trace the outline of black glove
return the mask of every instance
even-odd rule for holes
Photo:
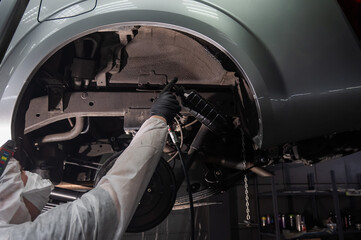
[[[175,96],[169,92],[164,92],[166,93],[161,94],[158,99],[156,99],[151,108],[151,116],[157,115],[162,117],[166,119],[167,123],[170,124],[175,116],[181,109],[181,108]]]

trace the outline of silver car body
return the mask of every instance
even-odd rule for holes
[[[232,1],[228,0],[196,1],[189,0],[175,1],[156,0],[152,1],[130,0],[115,1],[111,0],[64,1],[60,4],[54,1],[31,0],[29,3],[0,67],[0,108],[2,112],[0,119],[1,143],[12,137],[17,107],[28,82],[37,70],[51,55],[71,41],[92,32],[132,25],[156,26],[178,30],[200,38],[225,52],[242,72],[250,88],[258,118],[258,131],[252,138],[259,149],[332,133],[361,129],[361,52],[359,43],[336,1],[325,0],[313,1],[294,0],[252,1],[246,0]]]

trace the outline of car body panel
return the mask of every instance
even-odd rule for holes
[[[29,0],[19,0],[13,1],[8,0],[0,2],[0,32],[2,33],[0,36],[0,63],[1,63],[6,52],[9,44],[15,32],[27,6]]]
[[[135,10],[133,6],[125,6],[123,3],[107,1],[99,2],[97,8],[93,11],[76,17],[50,21],[46,21],[34,27],[32,31],[24,34],[21,38],[21,32],[17,36],[17,42],[12,43],[13,48],[8,51],[8,59],[2,66],[0,73],[2,79],[10,80],[13,84],[9,84],[5,81],[0,82],[0,87],[3,92],[0,104],[5,108],[14,109],[17,100],[20,94],[21,88],[43,62],[53,53],[67,43],[79,37],[107,26],[107,28],[116,27],[120,25],[142,24],[172,28],[185,31],[194,35],[201,36],[209,41],[213,41],[213,43],[222,49],[226,46],[235,50],[238,49],[237,38],[243,37],[247,37],[247,33],[237,34],[231,31],[231,36],[217,30],[226,25],[237,28],[238,24],[228,17],[221,13],[216,18],[211,15],[206,17],[201,13],[197,16],[179,1],[179,6],[170,7],[165,5],[163,1],[152,2],[152,4],[140,1],[135,3],[139,4]],[[12,118],[12,112],[9,111],[1,116],[1,122],[5,124],[9,123]],[[207,37],[201,33],[213,32],[215,40]],[[10,130],[4,132],[4,140],[10,136]],[[217,40],[224,43],[223,45],[217,45]],[[184,12],[181,18],[179,12],[183,9]],[[111,9],[109,11],[109,4],[113,4]],[[247,53],[242,55],[247,58]],[[198,28],[193,28],[194,24]],[[126,9],[132,9],[127,12]]]
[[[219,1],[205,2],[185,0],[170,3],[162,0],[150,1],[112,1],[108,0],[98,1],[94,10],[69,18],[54,19],[40,23],[36,20],[36,8],[40,3],[36,0],[30,2],[27,10],[33,17],[26,19],[25,15],[14,37],[0,70],[0,92],[1,96],[0,107],[4,111],[0,118],[0,125],[3,132],[1,142],[11,137],[10,124],[16,114],[16,105],[21,98],[21,91],[25,89],[26,83],[45,60],[64,45],[79,37],[104,28],[110,29],[128,25],[142,25],[159,26],[179,30],[203,39],[225,52],[241,70],[252,91],[258,113],[260,130],[256,136],[251,136],[258,147],[264,148],[292,141],[296,141],[316,136],[361,128],[361,114],[357,111],[361,106],[360,68],[361,52],[357,41],[336,2],[327,0],[308,2],[300,1],[237,1],[237,7],[230,1]],[[92,1],[83,2],[91,6]]]
[[[271,116],[261,114],[264,125],[264,144],[271,142],[295,141],[325,134],[347,130],[359,129],[361,117],[357,110],[360,106],[361,54],[360,43],[353,33],[337,2],[328,0],[314,1],[254,1],[242,0],[237,2],[236,8],[233,1],[214,0],[206,2],[211,6],[216,6],[236,18],[254,34],[262,43],[276,63],[281,79],[282,84],[274,84],[277,80],[270,76],[263,76],[267,91],[263,92],[254,85],[259,101],[262,112],[271,107]]]
[[[44,0],[41,2],[40,9],[38,19],[40,22],[45,21],[53,20],[57,19],[73,17],[93,10],[96,5],[96,0],[72,0],[60,1]]]

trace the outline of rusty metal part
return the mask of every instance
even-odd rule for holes
[[[127,117],[132,117],[133,112],[138,115],[140,111],[144,116],[144,122],[150,114],[150,109],[152,102],[158,95],[156,92],[73,92],[67,96],[66,100],[67,104],[63,111],[50,112],[48,108],[48,96],[44,96],[32,99],[27,110],[25,118],[25,128],[24,133],[26,134],[52,123],[58,121],[73,117],[112,116],[124,116],[127,123]],[[211,99],[214,106],[222,105],[222,101],[231,101],[232,95],[226,93],[202,92],[202,96],[207,99]],[[231,115],[234,114],[231,109],[222,108]],[[182,110],[180,114],[184,113]]]
[[[48,97],[46,96],[32,99],[26,114],[26,123],[24,133],[26,134],[54,122],[72,117],[83,116],[123,116],[131,109],[142,109],[150,111],[151,104],[153,103],[150,101],[156,97],[156,93],[137,92],[133,93],[126,92],[122,93],[114,92],[74,92],[69,95],[67,100],[68,104],[64,111],[60,112],[48,112]]]

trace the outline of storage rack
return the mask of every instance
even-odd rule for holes
[[[308,232],[301,234],[296,235],[294,238],[286,238],[289,239],[300,239],[307,238],[326,237],[334,235],[338,235],[337,236],[339,240],[344,240],[345,234],[361,234],[361,230],[350,230],[344,231],[341,213],[339,198],[340,195],[346,195],[346,192],[338,192],[335,177],[335,172],[330,170],[331,180],[331,185],[332,189],[328,191],[313,190],[295,191],[276,191],[275,177],[271,177],[271,192],[263,192],[259,193],[258,188],[257,179],[255,185],[255,195],[257,202],[256,207],[257,211],[258,219],[260,219],[260,212],[259,199],[262,197],[272,197],[272,203],[274,219],[275,233],[259,231],[259,239],[262,239],[262,236],[273,237],[277,240],[286,239],[281,233],[279,223],[277,217],[279,213],[278,206],[278,196],[305,196],[312,197],[312,202],[313,216],[318,218],[318,213],[316,201],[318,196],[328,196],[332,197],[334,211],[338,217],[336,218],[337,230],[331,233],[326,231],[318,232]],[[312,176],[308,178],[309,184],[314,186],[314,181]],[[261,229],[260,223],[258,228]]]

